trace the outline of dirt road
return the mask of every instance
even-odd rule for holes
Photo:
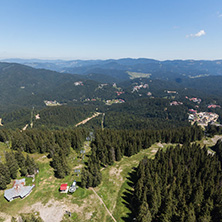
[[[96,192],[94,189],[95,188],[88,188],[93,191],[100,201],[104,206],[111,218],[112,218],[114,222],[118,222],[116,220],[108,209],[103,201],[100,197]]]
[[[102,114],[103,113],[96,112],[93,116],[89,117],[86,119],[82,121],[75,125],[76,127],[80,125],[84,124],[93,118],[94,118]]]

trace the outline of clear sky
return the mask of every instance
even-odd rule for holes
[[[112,58],[114,59],[126,57],[139,58],[139,57],[163,60],[170,59],[222,59],[222,0],[0,0],[0,58],[30,58],[53,59],[105,59]]]

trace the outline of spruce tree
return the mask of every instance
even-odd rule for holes
[[[5,154],[6,164],[8,167],[10,173],[10,177],[13,179],[16,179],[17,177],[17,172],[19,168],[19,167],[15,158],[14,154],[11,152],[12,153],[6,152]]]

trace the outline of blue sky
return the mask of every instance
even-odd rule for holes
[[[30,58],[53,59],[101,59],[130,57],[135,58],[152,58],[161,60],[172,59],[222,59],[222,0],[216,0],[134,0],[45,0],[0,0],[0,58]]]

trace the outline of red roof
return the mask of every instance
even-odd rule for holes
[[[63,191],[67,189],[67,185],[69,184],[61,184],[60,189],[60,191]]]

